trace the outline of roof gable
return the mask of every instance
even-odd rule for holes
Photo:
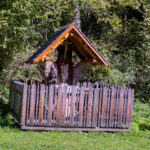
[[[109,63],[101,54],[94,46],[81,30],[73,23],[64,27],[60,30],[47,42],[31,56],[26,62],[27,63],[35,63],[39,62],[42,58],[43,57],[52,52],[62,43],[63,43],[65,39],[70,38],[73,44],[79,49],[81,53],[86,54],[86,57],[91,57],[95,59],[99,62],[100,62],[106,66],[110,64]]]

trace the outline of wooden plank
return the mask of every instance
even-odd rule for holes
[[[71,126],[73,127],[75,122],[74,118],[75,120],[75,109],[76,95],[76,87],[74,86],[72,86],[72,94],[71,107],[71,111],[70,109],[71,112],[70,125]]]
[[[102,104],[103,92],[103,88],[102,90],[101,86],[100,84],[99,95],[99,100],[98,113],[98,127],[102,126],[101,125],[102,113]]]
[[[118,120],[117,127],[119,127],[119,128],[123,127],[122,119],[123,115],[123,110],[124,96],[124,90],[122,87],[120,90],[120,100],[118,112]]]
[[[47,125],[47,121],[48,109],[48,85],[45,85],[45,89],[44,102],[44,112],[43,117],[44,125]]]
[[[68,86],[63,86],[63,95],[62,102],[62,106],[61,111],[62,109],[62,114],[61,118],[60,125],[65,126],[66,118],[66,110],[67,112],[66,106],[67,98],[67,94]]]
[[[79,112],[78,125],[79,127],[82,126],[83,118],[83,109],[84,101],[85,91],[85,87],[81,87],[80,95],[79,108]]]
[[[108,85],[107,84],[108,92],[107,101],[107,105],[106,118],[106,126],[104,127],[109,127],[109,126],[110,116],[109,118],[110,114],[110,110],[111,96],[111,90],[110,90]]]
[[[130,128],[132,123],[132,116],[133,102],[133,92],[130,88],[128,91],[128,99],[127,112],[126,125],[129,129]]]
[[[88,107],[88,98],[89,90],[88,89],[90,88],[86,88],[87,84],[83,83],[83,85],[85,88],[85,94],[84,98],[83,111],[83,122],[82,126],[85,127],[86,126],[87,118],[87,113],[88,109],[87,111]]]
[[[35,110],[35,124],[37,125],[38,124],[39,116],[39,108],[40,94],[40,85],[39,82],[36,86],[36,97]]]
[[[117,88],[113,87],[111,89],[111,101],[110,112],[110,116],[109,127],[113,127],[114,123],[114,118],[115,108],[116,94],[116,89]]]
[[[32,125],[34,124],[34,120],[35,108],[35,102],[36,90],[36,86],[34,83],[31,87],[31,94],[30,105],[30,109],[29,120],[29,124]]]
[[[27,99],[27,84],[24,83],[23,97],[22,103],[22,107],[21,120],[21,125],[24,126],[26,122],[26,113]]]
[[[29,112],[30,106],[29,108],[30,104],[30,99],[31,87],[32,86],[28,85],[27,90],[27,102],[26,115],[26,124],[30,123],[29,122]]]
[[[105,127],[106,119],[107,103],[107,94],[108,90],[105,86],[103,89],[103,93],[102,106],[102,111],[101,122],[101,126],[99,127]]]
[[[69,85],[68,89],[67,93],[68,91],[68,95],[66,103],[66,126],[69,126],[70,112],[70,103],[72,98],[71,91],[71,87]]]
[[[125,90],[124,94],[124,98],[123,111],[123,127],[126,128],[126,123],[127,109],[128,95],[128,89],[126,88],[127,89],[123,89]]]
[[[99,88],[97,88],[99,87],[95,88],[94,92],[94,96],[93,107],[93,114],[92,123],[92,127],[97,127],[98,111],[98,107],[99,95]]]
[[[133,109],[134,101],[134,89],[130,89],[132,90],[132,100],[131,113],[131,120],[129,128],[130,130],[132,126],[133,113]]]
[[[35,126],[37,127],[29,126],[22,126],[21,129],[24,130],[30,130],[45,131],[72,131],[70,132],[77,131],[81,131],[85,132],[94,131],[98,132],[100,131],[105,132],[103,131],[108,132],[121,132],[130,131],[130,129],[126,129],[112,128],[68,128],[64,127],[66,128],[60,127],[39,127]]]
[[[120,88],[118,87],[116,87],[116,91],[117,89],[116,94],[115,108],[114,122],[114,126],[116,129],[117,125],[118,119],[118,114],[119,102]]]
[[[90,88],[89,91],[88,105],[87,119],[87,125],[85,126],[90,127],[92,126],[91,122],[92,120],[91,116],[92,118],[92,109],[93,95],[93,88]]]
[[[90,57],[89,53],[88,52],[88,56],[84,47],[77,39],[77,38],[74,37],[76,36],[70,36],[69,38],[71,41],[75,46],[78,51],[79,52],[75,52],[80,54],[77,54],[81,57],[80,58]]]
[[[56,125],[60,125],[61,117],[61,112],[62,98],[62,86],[59,86],[58,92],[58,96],[57,109],[56,121]]]
[[[87,86],[88,84],[88,88],[91,88],[92,86],[91,82],[88,82]]]
[[[59,86],[55,85],[54,92],[54,100],[53,104],[54,104],[52,115],[53,122],[53,126],[56,125],[56,119],[57,111],[58,97],[58,92]]]
[[[46,85],[42,84],[40,86],[40,95],[39,108],[39,120],[38,124],[41,125],[43,124],[43,116],[44,106],[44,102],[45,90],[45,86]]]
[[[80,93],[80,87],[79,86],[77,87],[76,85],[76,96],[75,109],[75,126],[78,126],[79,112],[79,107]]]
[[[47,121],[47,125],[50,126],[52,125],[52,115],[53,105],[54,91],[54,85],[51,84],[49,87],[48,100],[48,114]]]

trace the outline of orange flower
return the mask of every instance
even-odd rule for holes
[[[24,141],[24,145],[28,144],[26,143],[28,142]]]

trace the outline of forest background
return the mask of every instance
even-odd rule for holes
[[[105,68],[97,67],[90,68],[89,73],[84,76],[83,80],[94,82],[97,81],[109,83],[114,85],[127,86],[135,89],[135,99],[144,103],[150,102],[150,1],[146,0],[111,0],[107,1],[101,0],[85,0],[81,1],[73,0],[31,0],[1,0],[0,3],[0,97],[4,99],[8,99],[9,91],[9,83],[10,79],[21,79],[25,81],[30,80],[39,80],[39,73],[35,65],[25,64],[25,60],[30,56],[57,31],[62,27],[73,22],[75,19],[75,7],[79,1],[81,17],[81,29],[95,45],[96,47],[110,63],[111,65]]]

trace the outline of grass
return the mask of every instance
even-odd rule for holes
[[[4,128],[0,128],[0,150],[51,150],[49,149],[56,150],[64,150],[62,149],[69,150],[99,150],[97,149],[104,150],[149,150],[150,148],[150,131],[147,131],[146,136],[143,132],[137,134],[129,133],[115,133],[93,132],[86,133],[76,132],[60,132],[56,131],[50,132],[44,132],[28,131],[24,132],[17,129]]]
[[[149,108],[147,104],[143,104],[137,103],[136,102],[134,110],[133,127],[131,131],[131,132],[112,133],[100,132],[91,132],[87,133],[83,132],[60,132],[56,131],[50,132],[27,131],[23,131],[19,130],[17,126],[14,123],[9,113],[8,105],[0,99],[0,150],[65,150],[120,150],[150,150],[150,134],[149,125],[147,121],[150,121],[150,115]],[[142,110],[146,110],[146,112],[144,111]]]

